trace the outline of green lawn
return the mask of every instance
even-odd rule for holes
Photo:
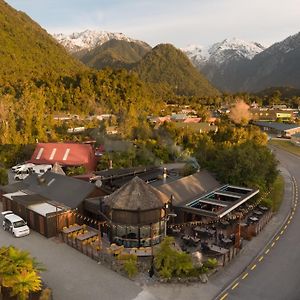
[[[284,180],[282,176],[280,175],[279,175],[276,180],[272,188],[270,193],[267,198],[262,202],[269,207],[271,207],[274,212],[278,211],[282,202],[283,198],[284,190]]]
[[[270,140],[269,143],[271,145],[273,145],[277,147],[287,151],[296,155],[299,155],[300,157],[300,147],[295,145],[290,141],[276,140]]]

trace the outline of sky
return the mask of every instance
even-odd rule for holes
[[[132,38],[143,40],[153,46],[160,43],[171,43],[178,47],[185,47],[191,44],[207,46],[225,39],[234,37],[248,41],[260,42],[263,46],[268,46],[300,31],[300,0],[182,0],[5,0],[13,7],[26,13],[50,33],[66,33],[79,32],[88,29],[121,32]]]

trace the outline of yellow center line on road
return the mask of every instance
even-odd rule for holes
[[[265,252],[265,254],[268,254],[270,250],[271,249],[267,249]]]
[[[236,287],[238,287],[239,283],[238,281],[232,288],[233,291]]]
[[[250,274],[247,273],[245,273],[242,278],[243,280]]]
[[[254,270],[255,269],[257,265],[255,263],[251,268],[251,270]]]
[[[262,255],[259,259],[259,263],[260,262],[262,261],[264,257]]]
[[[224,294],[219,300],[223,300],[227,298],[228,294],[228,293]]]

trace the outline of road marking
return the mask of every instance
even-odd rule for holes
[[[281,236],[277,236],[276,239],[276,241],[278,241],[280,237]]]
[[[284,230],[283,230],[280,232],[281,236],[284,232]]]
[[[223,300],[227,298],[228,294],[228,293],[224,294],[219,300]]]
[[[238,281],[232,288],[233,291],[236,287],[238,287],[239,283]]]
[[[287,227],[287,225],[285,225],[284,228],[285,230]]]
[[[272,248],[275,244],[275,243],[274,241],[271,245]]]
[[[290,221],[293,217],[294,216],[290,216],[289,220],[290,218]]]
[[[251,270],[254,270],[256,268],[256,264],[254,264],[251,268]]]
[[[260,262],[262,261],[264,257],[262,255],[259,259],[259,263]]]
[[[247,273],[245,273],[242,278],[243,280],[250,274]]]
[[[290,220],[286,223],[289,224],[290,224],[291,221]]]
[[[265,252],[265,254],[268,254],[270,250],[271,249],[267,249]]]

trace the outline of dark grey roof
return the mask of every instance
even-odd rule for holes
[[[220,183],[207,171],[203,170],[192,175],[184,177],[180,179],[158,186],[157,189],[164,193],[170,198],[173,194],[173,205],[178,206],[176,205],[181,205],[190,201],[204,194],[209,191],[214,189],[220,186]]]
[[[35,185],[31,185],[29,189],[44,197],[49,199],[66,205],[71,208],[75,208],[95,189],[95,185],[87,182],[70,177],[50,172],[47,172],[37,180]]]
[[[275,122],[257,121],[256,121],[252,123],[257,126],[268,127],[279,131],[283,131],[292,129],[296,128],[300,128],[300,126],[297,124],[291,124]]]
[[[28,185],[23,181],[19,181],[21,182],[17,182],[10,184],[9,184],[5,186],[1,186],[1,191],[4,193],[12,193],[25,189]]]
[[[40,177],[35,174],[30,175],[21,183],[9,185],[4,187],[6,193],[17,192],[15,191],[22,190],[29,194],[37,194],[45,198],[65,205],[71,208],[76,208],[86,197],[90,195],[93,190],[95,189],[95,185],[81,180],[66,176],[58,174],[49,171]]]
[[[32,195],[28,195],[12,196],[12,199],[16,202],[25,206],[26,207],[30,205],[40,203],[46,202],[49,200],[39,195],[35,194]]]

